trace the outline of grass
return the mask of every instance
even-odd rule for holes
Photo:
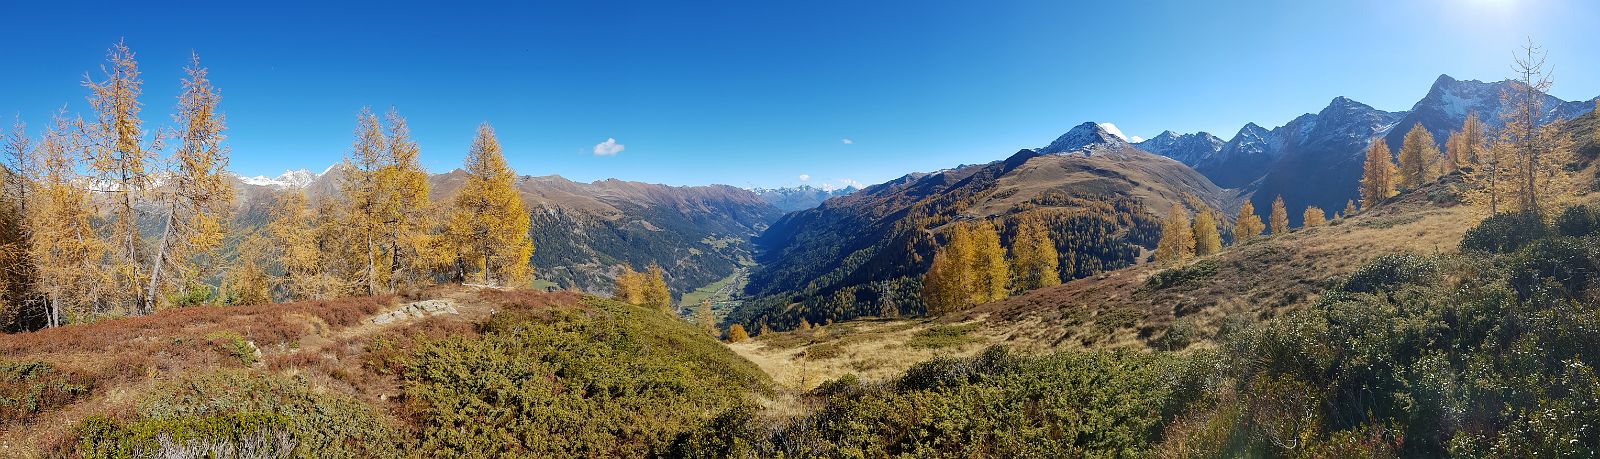
[[[707,299],[712,299],[714,303],[720,299],[724,300],[727,298],[718,298],[721,291],[740,279],[740,273],[736,272],[724,278],[691,291],[685,293],[680,297],[679,308],[683,310],[693,311],[701,302]]]

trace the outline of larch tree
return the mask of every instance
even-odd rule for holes
[[[1308,206],[1303,213],[1303,227],[1317,227],[1326,225],[1327,221],[1325,213],[1322,209],[1315,206]]]
[[[364,236],[357,227],[351,224],[350,209],[345,201],[325,197],[313,203],[312,234],[317,253],[315,277],[310,281],[314,284],[308,288],[313,298],[324,299],[364,294],[368,285],[365,269],[367,265],[366,246],[361,243]]]
[[[1385,141],[1381,137],[1373,140],[1366,151],[1359,191],[1362,209],[1369,209],[1396,194],[1396,167],[1393,162],[1391,153]]]
[[[383,253],[387,246],[383,243],[386,238],[385,224],[388,220],[382,171],[388,163],[386,141],[381,122],[369,109],[363,108],[359,115],[353,146],[340,171],[338,187],[346,207],[343,212],[350,231],[354,233],[356,240],[352,241],[360,250],[365,294],[372,295],[381,292],[386,284],[389,258]]]
[[[1346,206],[1344,208],[1339,218],[1348,218],[1359,212],[1353,200],[1347,200]]]
[[[26,222],[28,228],[30,257],[38,268],[37,291],[45,297],[45,320],[48,327],[60,326],[69,313],[88,314],[97,306],[105,280],[100,263],[105,253],[104,242],[96,236],[90,222],[94,214],[89,195],[78,174],[78,161],[75,153],[80,150],[79,128],[65,119],[64,114],[58,114],[37,147],[39,174]]]
[[[1040,221],[1034,218],[1025,218],[1018,223],[1011,247],[1014,273],[1014,282],[1018,291],[1026,291],[1060,284],[1059,263],[1059,255],[1054,243]]]
[[[1193,226],[1184,208],[1179,203],[1173,203],[1167,215],[1162,222],[1162,233],[1154,254],[1155,262],[1167,265],[1176,265],[1194,256],[1196,243],[1192,230]]]
[[[433,226],[428,175],[418,162],[419,148],[411,138],[405,119],[392,108],[386,115],[384,164],[380,167],[378,181],[384,192],[380,194],[385,248],[389,258],[387,263],[388,271],[384,276],[388,281],[389,292],[403,286],[415,286],[423,282],[425,273],[436,264],[425,248],[433,245],[433,236],[428,230]]]
[[[963,309],[967,303],[967,296],[958,273],[961,270],[948,248],[940,248],[933,257],[931,265],[922,278],[921,296],[927,313],[931,315],[938,315]]]
[[[26,215],[29,196],[29,191],[38,179],[38,163],[31,138],[27,135],[26,125],[19,116],[15,119],[9,135],[5,136],[4,147],[4,161],[11,174],[2,192],[12,197],[19,205],[19,212]]]
[[[644,278],[642,274],[633,270],[630,266],[622,265],[618,267],[618,273],[615,279],[612,298],[631,305],[639,305],[644,304]]]
[[[447,236],[458,248],[461,260],[481,272],[482,282],[489,284],[497,280],[506,285],[520,285],[531,279],[530,257],[534,249],[529,233],[530,225],[529,213],[515,187],[513,172],[506,163],[493,130],[488,124],[482,124],[465,161],[466,181],[454,199],[447,227]]]
[[[163,281],[180,287],[203,278],[206,273],[194,263],[196,257],[213,255],[222,244],[226,216],[232,206],[235,191],[225,178],[229,150],[223,145],[225,124],[224,115],[216,110],[221,97],[208,80],[206,68],[200,66],[198,56],[192,54],[174,118],[180,130],[177,134],[179,145],[172,159],[171,181],[158,192],[165,211],[161,218],[162,229],[148,269],[148,281],[145,310],[153,312],[163,291]],[[165,272],[171,280],[162,278]]]
[[[717,323],[711,301],[707,298],[702,300],[695,311],[695,321],[698,326],[709,335],[714,337],[717,336]]]
[[[1553,124],[1541,126],[1540,122],[1544,114],[1543,97],[1553,84],[1546,69],[1545,53],[1530,42],[1523,49],[1523,55],[1516,58],[1513,67],[1516,73],[1513,89],[1502,94],[1503,103],[1509,108],[1503,112],[1504,126],[1501,137],[1510,146],[1515,157],[1514,167],[1518,209],[1525,212],[1541,213],[1547,206],[1546,200],[1562,197],[1569,174],[1563,169],[1570,157],[1571,140]]]
[[[1252,203],[1246,200],[1241,206],[1235,221],[1235,225],[1232,230],[1233,239],[1232,243],[1236,245],[1246,243],[1260,236],[1265,229],[1265,225],[1256,213]]]
[[[281,279],[278,283],[287,299],[297,301],[319,298],[321,291],[319,284],[321,251],[318,246],[310,208],[303,190],[294,189],[279,192],[266,231],[270,241],[269,249],[281,274]]]
[[[1418,122],[1404,136],[1398,156],[1399,188],[1408,190],[1419,188],[1432,178],[1436,170],[1440,155],[1434,137]]]
[[[733,324],[728,327],[726,339],[728,343],[739,343],[749,339],[749,335],[741,324]]]
[[[1289,230],[1289,224],[1287,211],[1282,196],[1278,195],[1274,200],[1270,211],[1269,220],[1272,235],[1276,235],[1287,234]]]
[[[986,221],[970,227],[974,249],[971,271],[973,275],[972,291],[972,304],[982,304],[1000,300],[1009,296],[1009,288],[1010,268],[1005,249],[1001,245],[997,230],[992,223]]]
[[[644,273],[644,280],[642,289],[643,305],[649,307],[653,307],[669,314],[673,312],[672,296],[664,278],[664,271],[659,265],[651,264]]]
[[[1475,111],[1469,113],[1463,123],[1461,130],[1452,132],[1446,141],[1446,162],[1452,170],[1474,167],[1482,161],[1480,157],[1488,145],[1487,130]]]
[[[27,205],[28,193],[37,177],[32,144],[19,115],[10,134],[0,133],[6,171],[0,174],[0,306],[0,331],[22,331],[35,327],[42,314],[38,314],[38,296],[34,294],[37,272],[31,258]]]
[[[1218,225],[1218,220],[1212,209],[1203,209],[1194,217],[1193,230],[1195,242],[1195,255],[1200,256],[1211,255],[1220,252],[1222,245],[1221,235]]]
[[[86,144],[88,164],[96,191],[111,195],[108,200],[110,207],[107,239],[111,254],[111,292],[122,306],[134,308],[137,313],[149,313],[147,295],[153,295],[142,285],[146,275],[140,270],[143,247],[137,221],[139,212],[135,205],[150,185],[149,165],[157,146],[145,146],[139,98],[142,84],[134,54],[120,41],[108,53],[108,66],[102,66],[105,80],[95,81],[86,77],[85,86],[90,89],[89,103],[95,114],[94,120],[86,126]]]

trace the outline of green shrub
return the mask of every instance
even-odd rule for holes
[[[1207,258],[1186,266],[1172,268],[1155,273],[1145,283],[1146,287],[1153,289],[1163,289],[1191,282],[1205,279],[1215,275],[1220,265],[1215,259]]]
[[[26,423],[42,412],[70,403],[90,394],[91,385],[87,378],[64,372],[49,363],[40,361],[16,361],[0,359],[0,428],[13,423]]]
[[[250,458],[291,458],[297,444],[286,424],[290,422],[282,416],[262,413],[234,413],[220,416],[173,419],[147,419],[125,423],[109,418],[96,416],[85,419],[77,428],[79,454],[85,459],[114,458],[177,457],[245,459]]]
[[[236,359],[244,366],[251,366],[258,362],[259,358],[258,349],[237,332],[229,330],[212,332],[206,335],[206,339],[220,352]]]
[[[185,377],[163,384],[139,401],[133,418],[120,421],[86,420],[80,428],[79,447],[89,447],[92,451],[116,451],[125,440],[160,439],[162,434],[177,435],[193,444],[219,448],[247,448],[266,440],[278,445],[279,431],[287,432],[294,457],[400,457],[404,440],[398,426],[384,415],[358,400],[314,389],[304,381],[245,370],[224,370]],[[105,457],[128,457],[113,454]]]
[[[936,349],[951,347],[957,347],[979,342],[979,339],[969,336],[971,332],[975,331],[980,324],[974,323],[961,325],[937,325],[915,332],[911,338],[907,341],[906,345],[913,348]]]
[[[742,407],[751,390],[763,390],[769,383],[764,374],[695,327],[656,310],[591,298],[581,308],[516,310],[500,313],[483,326],[484,336],[475,339],[453,338],[422,343],[407,361],[403,375],[407,399],[414,404],[421,437],[419,451],[423,456],[499,455],[545,457],[606,456],[638,457],[666,455],[684,441],[715,443],[705,431],[715,427],[720,414]]]
[[[1430,282],[1438,278],[1438,267],[1435,261],[1418,255],[1402,253],[1393,253],[1380,256],[1358,269],[1347,278],[1342,287],[1343,291],[1355,293],[1371,293],[1393,286],[1405,284]]]
[[[1509,282],[1518,293],[1520,298],[1527,299],[1547,286],[1561,289],[1564,296],[1575,296],[1593,282],[1597,270],[1590,245],[1581,240],[1570,238],[1556,238],[1536,241],[1519,250],[1509,266]]]
[[[1490,217],[1466,232],[1460,245],[1461,249],[1493,253],[1510,253],[1533,241],[1547,237],[1550,231],[1538,213],[1501,213]]]
[[[1558,233],[1565,236],[1578,237],[1587,236],[1594,233],[1596,228],[1596,218],[1592,210],[1585,206],[1577,205],[1565,208],[1555,219],[1555,227]]]

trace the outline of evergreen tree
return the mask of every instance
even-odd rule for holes
[[[1324,211],[1318,207],[1312,206],[1308,206],[1303,213],[1303,227],[1314,227],[1323,226],[1327,223]]]
[[[1162,221],[1162,234],[1154,254],[1156,262],[1169,265],[1179,264],[1195,255],[1196,241],[1192,232],[1193,225],[1181,204],[1173,203],[1166,218]]]
[[[111,283],[107,298],[138,313],[149,313],[148,293],[144,284],[145,274],[140,268],[143,251],[135,204],[147,190],[151,179],[147,170],[154,149],[144,145],[139,99],[142,84],[137,63],[132,52],[121,42],[117,42],[108,53],[108,66],[104,67],[106,80],[85,82],[90,91],[89,103],[95,114],[94,121],[85,126],[88,168],[97,184],[96,191],[110,195],[109,227],[106,236],[111,253],[110,264]]]
[[[1194,217],[1193,231],[1195,242],[1195,255],[1204,256],[1220,252],[1222,244],[1220,231],[1218,227],[1218,219],[1210,209],[1203,209]]]
[[[1439,153],[1436,143],[1432,135],[1418,122],[1405,135],[1398,156],[1399,189],[1418,189],[1432,178],[1432,174],[1437,168]]]
[[[1289,230],[1289,225],[1286,207],[1280,194],[1275,198],[1270,211],[1269,220],[1272,235],[1277,235],[1286,234]]]
[[[1256,214],[1252,203],[1246,200],[1242,205],[1236,218],[1236,222],[1232,231],[1233,235],[1233,244],[1237,245],[1248,242],[1261,235],[1265,228],[1265,226],[1259,216]]]
[[[986,221],[970,227],[974,249],[971,271],[974,275],[971,293],[972,304],[983,304],[1007,298],[1009,291],[1008,285],[1010,270],[1005,251],[1001,245],[999,236],[993,224]]]
[[[534,248],[529,235],[530,222],[528,211],[514,185],[514,174],[507,165],[493,131],[486,123],[479,127],[477,136],[465,162],[466,180],[453,202],[453,212],[447,225],[448,239],[456,249],[458,265],[470,265],[481,272],[482,282],[488,284],[497,280],[506,285],[521,285],[531,278],[530,256]]]
[[[179,146],[173,158],[175,168],[161,198],[165,203],[160,236],[150,264],[145,311],[155,310],[157,297],[172,286],[185,286],[204,278],[207,270],[195,263],[198,257],[215,257],[215,252],[222,244],[227,213],[231,210],[234,194],[231,184],[227,181],[228,149],[223,145],[225,122],[223,114],[217,111],[220,96],[210,83],[206,68],[200,66],[198,56],[191,54],[191,66],[186,69],[175,117],[180,127]]]
[[[1012,246],[1013,267],[1016,271],[1014,277],[1017,290],[1022,291],[1057,285],[1062,281],[1058,270],[1059,256],[1054,244],[1038,219],[1026,218],[1018,223]]]
[[[1363,168],[1363,176],[1360,182],[1361,209],[1369,209],[1396,194],[1396,167],[1392,161],[1391,153],[1385,141],[1380,138],[1372,141],[1366,152]]]

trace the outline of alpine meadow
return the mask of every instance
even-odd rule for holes
[[[1207,458],[1592,457],[1600,455],[1600,44],[1594,37],[1600,4],[1577,0],[1448,0],[1313,2],[847,2],[769,3],[353,2],[163,5],[68,1],[7,4],[0,73],[0,166],[0,458],[890,458]]]

